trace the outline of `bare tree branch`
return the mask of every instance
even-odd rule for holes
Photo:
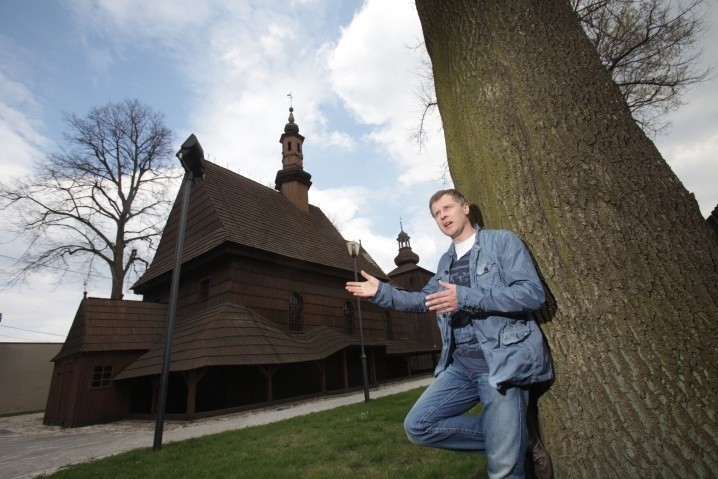
[[[82,266],[91,267],[93,258],[101,259],[109,268],[112,281],[111,298],[121,298],[124,279],[129,272],[139,273],[138,265],[146,267],[161,233],[161,225],[171,203],[168,199],[168,187],[173,186],[182,173],[175,166],[171,154],[172,132],[164,126],[163,116],[137,100],[126,100],[91,109],[87,116],[64,115],[68,130],[64,133],[65,145],[61,151],[51,154],[36,164],[33,175],[0,185],[0,210],[10,213],[15,231],[26,239],[28,245],[17,264],[10,285],[22,281],[32,272],[50,268],[66,273],[72,267]]]
[[[682,106],[681,97],[689,87],[699,84],[706,80],[713,70],[700,68],[699,62],[704,50],[695,48],[705,29],[704,16],[707,0],[670,1],[666,0],[571,0],[571,4],[586,34],[596,49],[602,63],[622,92],[633,118],[646,133],[654,137],[671,127],[666,114]],[[427,56],[418,74],[422,79],[418,88],[417,97],[423,106],[418,127],[409,137],[418,144],[420,151],[427,138],[425,127],[426,117],[434,112],[436,105],[430,61]]]
[[[705,0],[691,0],[687,2],[668,2],[660,0],[572,0],[572,4],[589,39],[596,49],[603,64],[621,90],[634,118],[647,133],[654,136],[670,126],[665,114],[678,108],[682,103],[680,99],[688,87],[702,82],[710,75],[710,69],[699,69],[698,62],[703,52],[695,47],[704,30],[703,14],[706,6]]]

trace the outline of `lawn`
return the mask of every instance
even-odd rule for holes
[[[424,388],[411,391],[290,419],[266,425],[236,430],[189,440],[164,444],[159,453],[146,448],[103,459],[66,468],[46,477],[79,479],[86,478],[281,478],[328,478],[416,479],[423,478],[447,479],[485,478],[485,457],[480,454],[450,452],[416,446],[407,440],[403,430],[403,418]]]

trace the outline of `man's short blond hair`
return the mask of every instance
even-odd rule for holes
[[[429,205],[430,213],[434,214],[431,210],[433,204],[445,195],[450,195],[457,202],[461,205],[468,203],[468,202],[462,193],[455,189],[447,189],[438,191],[432,195],[429,201]]]

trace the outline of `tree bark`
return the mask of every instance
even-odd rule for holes
[[[539,403],[542,435],[553,458],[557,477],[613,478],[634,477],[713,477],[718,475],[718,436],[715,416],[716,406],[718,291],[718,242],[708,229],[696,202],[632,118],[620,93],[601,64],[567,1],[415,0],[432,64],[437,98],[444,129],[449,167],[455,186],[480,207],[486,228],[508,228],[520,234],[535,257],[550,296],[541,324],[551,348],[557,377]]]

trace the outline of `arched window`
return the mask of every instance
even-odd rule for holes
[[[209,299],[210,285],[210,278],[206,278],[201,280],[199,284],[199,288],[198,301],[204,301]]]
[[[343,308],[344,316],[344,323],[345,333],[351,335],[355,334],[354,333],[353,305],[351,301],[346,301]]]
[[[303,318],[302,320],[303,304],[302,297],[297,293],[292,293],[290,297],[289,322],[291,332],[303,332]]]
[[[394,339],[393,334],[392,322],[390,313],[387,309],[384,313],[386,332],[387,338],[388,340],[392,340]]]

